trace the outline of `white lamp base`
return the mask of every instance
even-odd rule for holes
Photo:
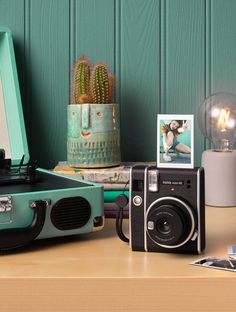
[[[229,207],[236,206],[236,149],[231,152],[217,152],[213,150],[208,150],[203,152],[202,157],[202,166],[205,171],[205,201],[206,205],[215,206],[225,207]]]

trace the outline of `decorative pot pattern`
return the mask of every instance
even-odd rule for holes
[[[119,112],[119,108],[118,104],[69,104],[68,109],[67,156],[68,166],[79,167],[94,168],[115,166],[120,164],[120,133]]]

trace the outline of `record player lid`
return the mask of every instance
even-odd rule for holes
[[[18,164],[20,161],[23,155],[25,155],[25,164],[29,159],[29,155],[24,120],[20,93],[15,58],[12,35],[10,30],[6,28],[0,27],[0,149],[5,151],[5,158],[11,158],[13,164]]]

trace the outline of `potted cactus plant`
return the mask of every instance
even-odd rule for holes
[[[73,68],[71,95],[71,104],[68,105],[68,126],[67,149],[67,158],[69,166],[78,167],[94,168],[115,166],[120,164],[120,139],[119,116],[119,108],[118,104],[113,103],[114,90],[115,86],[114,77],[109,70],[107,65],[102,62],[92,65],[87,57],[83,56],[78,59]]]

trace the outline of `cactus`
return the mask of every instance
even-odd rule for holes
[[[109,77],[109,97],[110,103],[113,103],[113,100],[115,88],[115,80],[114,76],[110,74]]]
[[[91,65],[89,59],[85,56],[81,56],[75,64],[73,69],[72,86],[71,99],[73,104],[94,103],[101,104],[112,103],[113,96],[114,92],[115,82],[114,77],[110,73],[107,66],[102,63],[97,63],[91,70]]]
[[[113,76],[109,73],[108,67],[105,64],[99,63],[94,66],[94,67],[92,71],[91,78],[91,94],[93,103],[97,103],[99,104],[104,103],[104,104],[108,103],[112,103],[112,99],[114,87],[114,80]]]
[[[88,58],[84,56],[81,56],[75,64],[74,67],[72,83],[72,102],[76,104],[89,103],[90,101],[89,89],[90,75],[90,64]]]

